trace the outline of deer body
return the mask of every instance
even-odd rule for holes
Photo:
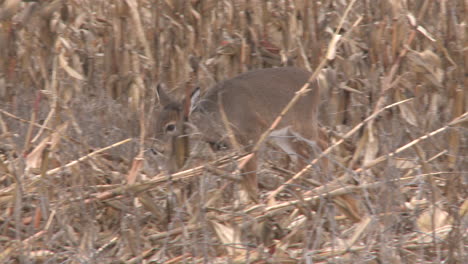
[[[203,138],[207,142],[215,149],[234,146],[232,140],[228,135],[232,132],[233,138],[240,147],[249,152],[260,137],[268,128],[301,87],[307,82],[312,73],[295,67],[285,67],[283,68],[273,68],[250,71],[228,80],[221,82],[210,89],[198,100],[196,96],[192,96],[192,108],[189,119],[191,123],[197,127]],[[158,134],[163,136],[168,145],[170,155],[169,160],[174,170],[180,168],[186,159],[180,155],[188,155],[188,150],[183,147],[188,146],[186,132],[184,124],[184,103],[172,100],[158,86],[158,92],[163,109],[157,122]],[[288,127],[303,137],[314,141],[318,139],[318,119],[319,91],[317,85],[310,85],[311,91],[302,96],[283,118],[277,129]],[[244,169],[244,178],[243,185],[250,195],[256,191],[256,179],[255,175],[256,163],[255,159],[249,162]],[[170,161],[175,159],[179,162]]]

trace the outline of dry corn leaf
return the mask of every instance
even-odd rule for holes
[[[368,135],[367,140],[368,138],[366,145],[365,144],[365,149],[363,161],[363,165],[365,166],[371,162],[375,159],[378,153],[379,149],[379,143],[378,139],[375,135],[374,137],[374,131],[373,126],[374,125],[370,124],[366,127],[366,134]]]
[[[76,1],[0,0],[0,58],[0,86],[1,108],[24,118],[25,112],[31,109],[37,87],[53,92],[47,104],[39,104],[35,121],[49,127],[56,120],[72,119],[75,130],[66,131],[69,141],[52,154],[63,160],[75,159],[66,165],[49,171],[48,176],[66,170],[65,177],[51,177],[50,187],[61,191],[45,196],[36,194],[37,176],[23,177],[26,159],[33,160],[34,154],[24,159],[17,156],[22,150],[14,148],[24,142],[23,120],[0,117],[0,140],[12,145],[12,150],[0,149],[0,158],[4,164],[0,174],[0,208],[8,217],[1,219],[7,231],[0,234],[0,263],[18,262],[23,258],[32,262],[89,261],[91,255],[97,262],[148,263],[294,263],[301,262],[328,263],[382,263],[423,262],[439,256],[441,261],[448,262],[464,253],[463,240],[422,244],[417,243],[444,237],[450,229],[455,236],[462,237],[465,230],[452,229],[449,223],[427,233],[415,228],[403,233],[386,225],[408,220],[375,191],[366,192],[368,186],[381,186],[382,182],[366,182],[372,179],[384,179],[385,166],[370,170],[361,167],[377,150],[384,161],[392,149],[402,146],[400,153],[416,144],[426,153],[445,153],[422,164],[413,162],[420,159],[413,150],[404,152],[405,160],[395,160],[396,169],[412,170],[430,166],[437,183],[453,178],[466,171],[464,124],[459,120],[447,127],[442,126],[466,111],[467,100],[464,69],[466,29],[465,12],[456,1],[421,1],[420,8],[410,10],[409,1],[391,0],[383,4],[358,4],[349,9],[350,16],[359,17],[365,14],[369,22],[363,27],[352,26],[352,19],[343,14],[347,5],[358,1],[294,1],[164,0],[152,5],[147,1],[93,1],[91,5]],[[259,200],[258,209],[267,203],[278,208],[262,214],[263,209],[242,211],[235,188],[230,188],[240,177],[219,177],[206,173],[195,182],[204,185],[186,192],[185,183],[175,186],[177,198],[170,201],[174,207],[173,221],[168,223],[166,207],[168,187],[165,175],[122,187],[122,178],[140,177],[138,161],[124,169],[120,160],[105,160],[96,152],[88,153],[87,145],[94,149],[115,141],[118,132],[128,133],[128,120],[135,117],[128,104],[131,96],[134,109],[154,100],[151,83],[162,80],[181,94],[189,77],[187,69],[189,55],[199,56],[201,68],[194,80],[205,88],[217,82],[251,69],[292,64],[312,71],[323,57],[335,58],[327,67],[338,73],[326,83],[318,78],[322,91],[321,122],[332,130],[332,140],[338,143],[342,136],[371,112],[380,91],[378,81],[394,68],[389,88],[402,93],[401,97],[387,97],[394,102],[407,98],[404,89],[415,91],[415,101],[375,121],[362,135],[346,136],[344,144],[334,147],[329,179],[343,173],[361,181],[367,209],[393,217],[366,219],[354,226],[347,218],[337,217],[331,223],[322,209],[328,210],[329,201],[308,211],[301,205],[280,209],[281,205],[305,194],[301,181],[290,182],[276,199]],[[408,171],[403,182],[413,179],[408,185],[387,185],[397,193],[404,189],[409,208],[420,211],[429,208],[433,202],[422,197],[415,190],[427,171]],[[35,236],[22,224],[43,224],[43,216],[33,214],[42,197],[60,217],[49,217],[50,227],[41,228],[49,235]],[[462,188],[454,188],[447,194],[462,199],[444,199],[447,207],[460,206],[461,224],[467,217],[468,206]],[[221,226],[206,233],[203,209],[207,207]],[[346,40],[340,48],[328,44],[334,33],[332,29],[340,26]],[[144,207],[131,207],[132,197],[124,194],[126,189],[147,191],[137,197]],[[111,148],[131,160],[138,147]],[[239,224],[246,218],[240,246],[235,236],[238,225],[231,225],[231,219]],[[379,129],[383,122],[394,124],[395,133]],[[35,147],[49,134],[38,133],[31,145]],[[225,55],[216,55],[215,50],[225,40]],[[420,223],[442,217],[433,212],[428,220],[421,216]],[[262,176],[270,177],[270,169],[260,165]],[[222,246],[218,232],[230,233]],[[262,194],[272,190],[261,182],[260,189]],[[182,177],[191,178],[202,173],[197,170]],[[35,159],[40,159],[48,149],[46,145]],[[442,136],[433,134],[429,131],[448,131]],[[378,243],[383,233],[389,243]],[[398,238],[403,235],[408,243],[398,243]],[[443,41],[434,42],[434,36],[444,36]],[[132,81],[140,90],[130,90]],[[428,135],[414,140],[410,135]],[[119,103],[119,111],[108,106]],[[252,251],[238,249],[247,244]],[[352,207],[337,199],[344,208]],[[26,246],[20,252],[17,242]],[[237,248],[229,254],[225,248]],[[21,185],[14,183],[16,178],[22,180]],[[191,228],[190,223],[203,223]],[[50,244],[64,247],[47,248]],[[410,242],[407,237],[419,237]]]
[[[417,167],[418,165],[416,161],[414,160],[399,158],[394,158],[394,160],[396,168],[403,169],[413,169]]]
[[[329,45],[326,56],[328,60],[332,60],[335,58],[336,54],[336,50],[338,43],[340,40],[342,36],[338,34],[334,34],[332,40]]]
[[[46,261],[50,259],[50,257],[54,256],[55,254],[55,252],[48,250],[43,249],[45,250],[40,250],[32,251],[28,253],[28,257],[34,260],[35,261]]]
[[[424,244],[433,243],[434,239],[439,241],[441,240],[445,240],[448,236],[450,232],[452,229],[452,225],[445,225],[438,228],[431,230],[430,232],[418,234],[417,238],[416,238],[418,243]]]
[[[447,225],[450,225],[452,221],[447,212],[435,206],[432,206],[424,212],[418,217],[417,224],[418,228],[422,231],[427,233],[431,233],[433,230],[438,229]]]
[[[134,184],[136,181],[137,176],[144,162],[144,158],[141,156],[137,157],[135,157],[133,161],[132,166],[130,170],[127,175],[126,180],[127,180],[127,184]]]
[[[424,77],[434,85],[441,88],[444,75],[444,71],[442,70],[441,61],[440,57],[431,50],[426,49],[422,52],[413,51],[408,54],[408,58],[411,64],[413,70],[417,72],[424,73]]]
[[[42,2],[41,9],[40,8],[41,16],[44,17],[49,17],[51,16],[62,7],[63,4],[62,0],[51,0],[53,1]]]
[[[417,25],[417,21],[413,14],[408,12],[407,15],[408,20],[410,24],[412,27],[416,27]],[[394,2],[396,1],[391,1]]]
[[[343,243],[345,245],[349,248],[350,247],[354,246],[357,242],[360,236],[361,237],[364,233],[364,232],[371,224],[373,222],[371,217],[367,216],[366,217],[362,219],[359,223],[357,223],[355,231],[352,236]]]
[[[70,76],[74,78],[83,81],[87,79],[84,77],[77,71],[68,65],[68,63],[66,59],[65,58],[64,52],[61,52],[59,56],[59,61],[60,65]]]
[[[49,138],[48,137],[44,139],[27,155],[26,160],[26,171],[30,170],[31,169],[35,169],[39,168],[42,162],[42,154],[49,142]]]
[[[239,238],[240,236],[239,232],[235,232],[234,228],[220,223],[215,220],[211,220],[210,222],[218,238],[224,246],[225,250],[227,251],[229,255],[233,256],[238,254],[240,250],[236,250],[236,247],[241,244],[241,242]]]
[[[419,199],[416,197],[412,197],[410,201],[405,203],[405,206],[410,209],[413,210],[414,210],[417,208],[427,208],[427,207],[429,203],[426,199]]]
[[[16,14],[20,6],[21,1],[19,0],[4,0],[0,8],[0,21],[6,20],[9,19]]]
[[[360,211],[358,200],[357,200],[351,195],[341,195],[343,196],[339,196],[335,197],[334,201],[337,205],[341,212],[347,216],[350,220],[354,222],[358,222],[361,221],[362,212]]]
[[[153,55],[146,37],[144,31],[139,10],[138,2],[134,0],[125,0],[125,1],[130,8],[130,12],[133,22],[133,29],[135,29],[138,39],[143,47],[145,51],[145,55],[150,64],[153,65]]]
[[[54,150],[57,146],[61,138],[61,135],[65,134],[68,127],[68,122],[66,122],[61,125],[49,136],[45,138],[27,155],[26,160],[26,170],[35,169],[40,168],[42,161],[42,156],[43,152],[48,145],[50,150]]]
[[[405,121],[414,126],[418,126],[418,122],[416,116],[416,114],[414,110],[410,104],[402,104],[400,105],[399,106],[401,115]]]
[[[468,199],[464,201],[460,208],[460,215],[463,217],[467,215],[468,215]]]
[[[155,218],[158,219],[164,219],[166,216],[163,209],[158,207],[154,200],[154,198],[143,192],[138,195],[138,199],[146,210],[152,213]]]
[[[132,111],[137,112],[139,108],[141,101],[142,97],[141,93],[141,89],[139,87],[136,82],[136,80],[133,80],[130,85],[129,90],[130,90],[128,99],[130,107],[131,107]]]
[[[405,104],[401,104],[398,106],[400,110],[400,114],[403,118],[406,121],[410,124],[414,126],[418,126],[418,123],[415,110],[412,102]],[[397,101],[401,101],[405,99],[399,91],[398,90],[395,94],[395,96]]]
[[[417,27],[417,31],[424,35],[425,37],[433,42],[437,41],[436,40],[425,28],[419,25]]]
[[[14,253],[17,249],[19,247],[15,246],[9,246],[5,248],[5,246],[3,246],[4,250],[0,252],[0,261],[3,261],[10,257],[10,255]]]
[[[457,163],[461,158],[459,154],[461,148],[460,143],[462,136],[461,130],[457,129],[451,129],[449,136],[449,151],[450,155],[448,157],[449,167],[455,170]],[[463,101],[465,92],[461,89],[456,89],[454,96],[454,108],[452,112],[452,117],[456,118],[462,115],[464,110],[464,101]],[[454,124],[454,128],[458,125]],[[468,101],[468,97],[467,98]]]

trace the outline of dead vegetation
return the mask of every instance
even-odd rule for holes
[[[461,0],[439,1],[426,0],[410,1],[308,1],[304,0],[264,1],[169,0],[161,1],[115,0],[76,1],[72,0],[31,1],[3,0],[0,5],[0,263],[442,263],[468,263],[468,239],[468,124],[466,2]],[[165,83],[176,94],[182,95],[186,87],[198,85],[204,89],[218,81],[251,69],[293,65],[322,73],[321,123],[328,133],[330,148],[324,151],[334,169],[326,175],[312,166],[296,174],[274,163],[264,160],[261,172],[261,203],[240,205],[237,195],[239,176],[233,174],[235,161],[247,158],[240,153],[224,153],[213,159],[212,154],[200,150],[185,171],[168,176],[160,172],[151,150],[157,101],[154,90],[157,82]],[[192,73],[191,58],[197,58],[199,68],[196,75]]]

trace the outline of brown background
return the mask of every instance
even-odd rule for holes
[[[352,1],[216,1],[212,0],[170,1],[100,1],[28,1],[0,0],[0,155],[0,262],[5,263],[44,261],[61,262],[67,259],[92,263],[139,263],[140,259],[159,261],[220,263],[274,260],[279,264],[307,260],[352,263],[379,261],[383,263],[437,262],[466,263],[468,154],[466,111],[468,103],[467,85],[468,63],[466,20],[466,0],[356,1],[345,16],[345,11]],[[176,199],[187,183],[147,182],[157,178],[157,166],[146,150],[141,168],[137,154],[151,147],[154,117],[158,108],[155,90],[157,82],[165,83],[179,97],[187,86],[199,85],[204,90],[218,81],[255,68],[294,65],[314,71],[323,59],[342,18],[341,38],[334,57],[325,63],[320,120],[333,143],[384,106],[410,98],[409,102],[385,110],[333,150],[334,178],[353,174],[353,193],[362,203],[362,222],[353,223],[333,209],[332,202],[322,197],[317,208],[305,202],[278,212],[264,205],[269,215],[233,207],[236,195],[216,192],[230,179],[209,176],[187,176],[198,183],[193,200],[183,201]],[[134,140],[93,156],[77,165],[50,171],[126,138]],[[304,191],[281,200],[300,200],[307,196],[308,187]],[[138,185],[122,191],[121,187],[137,175]],[[192,74],[190,57],[199,61],[197,74]],[[203,185],[206,178],[216,179],[218,186]],[[266,176],[272,170],[264,164]],[[350,246],[350,252],[339,251]]]

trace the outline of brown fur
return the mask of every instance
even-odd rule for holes
[[[209,89],[196,105],[190,117],[190,121],[198,128],[206,142],[213,146],[232,146],[223,121],[221,107],[223,107],[224,113],[234,137],[238,144],[246,151],[250,151],[263,132],[267,130],[270,125],[294,96],[296,92],[308,81],[311,73],[302,69],[291,67],[284,67],[250,71],[228,80],[222,82]],[[319,100],[319,90],[315,83],[310,86],[311,91],[301,97],[295,105],[283,118],[278,128],[290,126],[292,130],[308,139],[317,141],[318,135],[318,123],[317,119]],[[166,138],[162,140],[169,144],[170,159],[174,159],[178,151],[171,146],[184,144],[177,144],[173,142],[181,139],[185,129],[180,127],[174,132],[169,124],[175,124],[181,120],[183,102],[177,103],[164,94],[162,89],[158,88],[161,104],[163,109],[157,122],[157,129],[159,134]],[[255,172],[257,168],[255,159],[246,164],[243,185],[251,197],[255,196],[257,187]],[[298,154],[305,154],[304,149],[295,147]],[[169,161],[172,165],[178,162]],[[180,153],[187,153],[186,150]]]

